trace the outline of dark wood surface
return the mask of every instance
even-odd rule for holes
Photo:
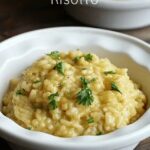
[[[37,29],[49,27],[64,26],[85,26],[85,25],[73,19],[69,16],[68,16],[64,10],[62,5],[52,5],[50,4],[50,0],[0,0],[0,41],[2,41],[8,38],[21,33]],[[150,27],[145,27],[145,28],[133,30],[123,31],[119,31],[142,39],[150,43]],[[150,150],[150,138],[148,138],[140,143],[137,147],[136,150]],[[10,149],[6,141],[0,138],[0,147],[4,149],[5,150],[10,150]]]

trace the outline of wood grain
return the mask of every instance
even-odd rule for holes
[[[50,4],[50,0],[0,0],[0,41],[2,41],[8,38],[21,33],[41,28],[51,27],[62,26],[86,26],[81,23],[75,20],[68,16],[61,5],[52,5]],[[145,27],[145,28],[133,30],[125,31],[119,31],[142,39],[148,42],[150,42],[150,27]],[[135,150],[150,150],[150,138],[148,138],[140,143]],[[0,147],[4,147],[5,150],[10,150],[10,149],[7,145],[7,144],[4,140],[0,139]]]
[[[50,1],[48,0],[31,0],[33,1],[25,0],[6,0],[0,1],[0,35],[2,40],[18,34],[20,33],[41,28],[59,26],[61,26],[82,25],[68,16],[67,16],[64,10],[63,11],[63,6],[59,5],[50,5]]]

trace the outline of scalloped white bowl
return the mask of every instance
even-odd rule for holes
[[[68,0],[70,1],[69,5],[65,5],[65,8],[68,13],[71,16],[83,23],[94,26],[107,28],[114,29],[130,29],[139,28],[150,25],[150,0]],[[75,4],[76,5],[71,4],[72,1],[77,2],[79,3]],[[97,4],[92,4],[92,2],[97,2]]]
[[[5,41],[0,44],[0,82],[1,80],[0,89],[0,99],[1,99],[8,86],[9,80],[15,76],[19,75],[21,71],[22,71],[33,62],[40,57],[51,50],[59,50],[63,51],[80,49],[83,51],[89,52],[91,51],[95,53],[100,57],[107,57],[116,65],[122,67],[127,67],[129,70],[129,74],[133,80],[141,84],[143,89],[147,96],[149,101],[150,99],[150,45],[142,41],[132,37],[115,32],[110,31],[91,28],[73,27],[61,27],[59,28],[55,28],[39,30],[23,34],[12,38]],[[19,126],[13,121],[6,117],[0,112],[0,136],[10,142],[16,145],[18,149],[23,149],[42,150],[40,149],[49,150],[98,150],[103,149],[107,150],[122,149],[126,150],[133,149],[138,142],[143,139],[150,136],[150,111],[149,108],[146,112],[139,120],[132,124],[108,134],[100,136],[84,136],[72,138],[62,138],[51,135],[45,133],[37,132],[30,131]]]

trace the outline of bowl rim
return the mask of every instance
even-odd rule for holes
[[[103,144],[101,143],[94,144],[96,143],[85,143],[78,145],[75,143],[67,143],[67,146],[66,144],[62,139],[64,139],[65,138],[61,138],[62,141],[59,143],[55,143],[39,140],[39,138],[33,139],[29,136],[33,134],[35,135],[39,134],[38,138],[40,135],[48,137],[56,138],[61,139],[57,137],[38,132],[28,131],[25,129],[24,129],[18,125],[18,129],[23,132],[12,132],[14,131],[8,132],[8,130],[7,123],[11,121],[12,124],[14,122],[12,121],[6,117],[1,113],[0,114],[0,121],[3,123],[1,124],[0,125],[0,133],[5,137],[6,135],[13,138],[19,140],[17,141],[22,141],[28,143],[41,145],[45,146],[46,145],[53,146],[70,148],[73,146],[82,148],[87,147],[94,146],[94,148],[98,144]],[[12,43],[20,39],[20,37],[25,38],[29,37],[32,34],[36,34],[44,32],[42,31],[61,30],[81,30],[99,32],[99,33],[103,32],[109,34],[113,34],[113,35],[121,37],[121,38],[131,40],[131,41],[139,44],[147,48],[148,49],[150,49],[150,45],[147,43],[141,40],[131,36],[116,32],[103,29],[98,29],[86,27],[56,27],[52,28],[49,28],[32,31],[15,36],[4,41],[0,44],[0,52],[4,50],[6,48],[10,46],[8,46],[9,44],[7,43]],[[135,133],[136,132],[133,132],[127,135],[124,135],[121,139],[119,136],[119,141],[126,139],[131,139],[138,135],[140,136],[149,130],[150,132],[150,125],[146,125],[148,126],[145,126],[141,129]],[[112,144],[118,143],[118,138],[114,138],[116,139],[112,139],[110,143],[107,142],[107,144],[113,143]],[[150,113],[150,110],[147,112]],[[129,124],[128,128],[130,126]],[[132,123],[131,125],[133,125]],[[27,136],[26,134],[27,132]],[[104,134],[103,136],[105,136]],[[2,48],[3,47],[5,48]]]
[[[108,9],[112,10],[110,9],[117,10],[126,10],[135,9],[150,8],[150,1],[148,0],[141,0],[143,1],[137,0],[119,0],[121,1],[115,0],[83,0],[84,3],[82,4],[85,6],[93,7],[95,8]],[[98,3],[94,4],[92,2],[94,1],[98,1]],[[80,5],[80,2],[77,3]],[[88,3],[85,2],[87,1]]]

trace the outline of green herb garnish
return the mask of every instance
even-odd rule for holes
[[[111,90],[117,91],[121,93],[122,93],[119,89],[117,85],[115,84],[117,83],[112,82],[111,85]]]
[[[92,61],[93,57],[93,55],[89,53],[85,55],[84,54],[84,59],[87,61]]]
[[[72,60],[76,63],[80,60],[80,58],[83,56],[77,56]]]
[[[61,88],[62,88],[66,85],[65,84],[63,81],[62,83],[60,83],[58,87]]]
[[[50,56],[52,58],[57,60],[60,59],[60,52],[58,51],[53,51],[50,53],[46,55]]]
[[[90,123],[94,123],[94,119],[95,118],[91,117],[87,119],[87,121],[90,125]]]
[[[87,70],[87,68],[80,68],[83,70]]]
[[[100,131],[96,134],[97,136],[102,135],[102,132]]]
[[[90,88],[88,86],[89,82],[90,84],[89,80],[88,80],[83,77],[80,78],[82,84],[82,88],[77,94],[77,100],[78,104],[81,104],[87,106],[91,105],[94,99],[93,98],[92,92]]]
[[[83,77],[80,78],[80,79],[83,87],[87,87],[89,82],[89,80],[88,80]]]
[[[80,78],[80,79],[82,83],[82,84],[83,87],[87,87],[89,83],[97,81],[96,80],[96,78],[94,78],[90,80],[88,80],[83,77]]]
[[[92,78],[91,80],[88,80],[83,77],[80,78],[80,79],[82,83],[82,84],[83,87],[87,87],[89,83],[96,81],[96,78]]]
[[[55,69],[61,74],[64,75],[64,66],[63,62],[60,62],[56,64],[54,68]]]
[[[94,82],[98,79],[96,78],[94,78],[90,80],[90,82]]]
[[[116,72],[114,71],[105,71],[104,73],[105,75],[112,74],[116,74]]]
[[[28,127],[25,129],[32,130],[32,127]]]
[[[83,57],[85,57],[83,58],[87,61],[92,61],[93,57],[93,55],[89,53],[83,56],[77,56],[72,60],[76,63]]]
[[[41,82],[41,80],[36,80],[32,82],[35,84]]]
[[[20,89],[16,91],[16,95],[26,95],[26,93],[25,89]]]
[[[53,110],[57,108],[58,106],[58,102],[56,101],[56,97],[59,96],[57,91],[56,93],[52,94],[49,96],[48,95],[49,105],[52,110]]]
[[[90,88],[86,87],[87,88],[82,88],[81,91],[80,90],[77,94],[77,100],[78,104],[81,104],[87,106],[91,105],[94,99],[93,98],[92,92]]]

